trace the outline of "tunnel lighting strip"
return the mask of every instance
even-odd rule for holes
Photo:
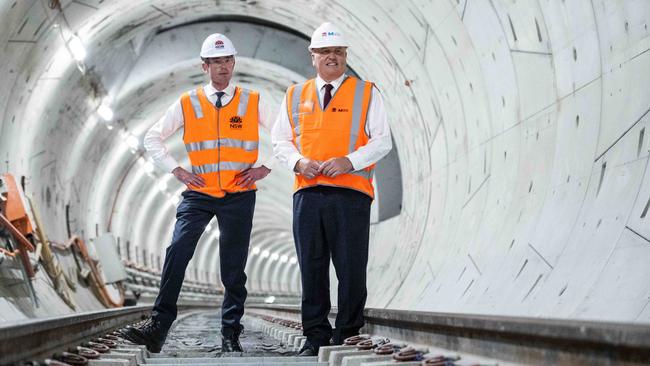
[[[55,22],[55,28],[57,28],[66,48],[77,63],[77,67],[82,74],[85,74],[85,64],[82,62],[87,58],[88,53],[83,43],[76,32],[73,31],[71,26],[66,17],[59,0],[52,0],[49,4],[49,9],[58,11],[58,16],[63,22]],[[66,33],[70,34],[69,35],[66,40]],[[46,8],[45,13],[49,14]],[[41,0],[41,4],[46,5]]]
[[[100,117],[106,122],[109,122],[113,120],[114,114],[112,110],[108,104],[104,102],[98,107],[97,112]]]

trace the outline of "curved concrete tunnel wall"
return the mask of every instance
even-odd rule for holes
[[[313,72],[302,39],[324,20],[336,21],[351,41],[348,62],[360,76],[378,83],[384,95],[401,167],[403,190],[400,215],[372,225],[368,306],[399,309],[650,322],[650,224],[649,115],[650,101],[649,2],[641,1],[478,0],[390,2],[382,1],[283,2],[279,1],[221,1],[218,8],[210,1],[156,2],[101,1],[61,2],[67,22],[43,1],[10,1],[0,4],[1,84],[0,92],[2,169],[27,178],[27,191],[35,196],[52,239],[66,239],[66,204],[72,230],[88,237],[110,230],[132,247],[162,256],[175,218],[173,199],[182,187],[148,165],[137,143],[132,144],[181,92],[203,82],[195,55],[204,35],[214,31],[229,32],[244,57],[238,58],[236,82],[262,90],[264,97],[277,105],[287,85]],[[298,294],[298,266],[292,263],[290,173],[277,166],[269,179],[261,183],[248,268],[250,291]],[[191,268],[217,284],[218,259],[214,233],[203,237]],[[65,46],[70,30],[80,35],[89,53],[81,74]],[[95,110],[108,97],[117,115],[110,131]],[[178,135],[169,148],[183,162]],[[283,30],[266,27],[264,23],[285,25]],[[256,24],[240,21],[242,16],[259,20]],[[157,183],[167,178],[162,194]]]

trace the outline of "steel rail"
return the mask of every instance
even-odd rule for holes
[[[50,357],[55,351],[59,351],[93,337],[107,333],[115,329],[140,319],[148,314],[152,308],[148,305],[96,311],[66,315],[4,323],[0,323],[0,365],[9,364],[29,359],[37,359]]]
[[[518,363],[533,364],[574,365],[579,364],[602,365],[650,365],[650,324],[638,324],[557,319],[426,312],[369,308],[364,311],[366,324],[362,331],[366,333],[379,335],[403,341],[434,346]],[[278,314],[300,316],[300,307],[295,305],[265,304],[248,305],[248,309],[266,310]],[[329,317],[334,317],[337,312],[334,308]]]
[[[583,364],[617,364],[631,365],[650,364],[650,325],[571,320],[442,313],[381,309],[366,309],[364,313],[366,321],[364,332],[406,342],[433,346],[517,363],[566,365]],[[44,358],[90,338],[102,335],[146,316],[151,309],[150,305],[137,306],[0,324],[0,364],[6,364],[23,360]],[[250,314],[262,312],[300,319],[300,306],[294,305],[252,303],[247,305]],[[206,306],[186,305],[186,309],[196,309]],[[335,316],[337,312],[334,308],[330,315]]]

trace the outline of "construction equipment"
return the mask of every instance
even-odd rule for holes
[[[13,176],[9,174],[4,174],[0,180],[0,225],[10,233],[17,243],[19,247],[17,251],[29,279],[33,279],[35,275],[35,271],[30,259],[28,252],[34,252],[36,248],[33,244],[27,237],[31,237],[33,233],[33,228],[31,223],[31,219],[25,209],[25,198],[21,189],[20,191]]]
[[[28,199],[11,174],[4,174],[0,180],[0,224],[17,244],[18,248],[0,248],[1,259],[20,257],[27,279],[27,283],[31,290],[32,299],[36,303],[37,298],[31,282],[35,277],[38,264],[42,263],[44,269],[52,281],[55,290],[64,302],[73,310],[77,309],[73,294],[76,287],[76,281],[68,276],[51,250],[53,246],[59,251],[69,251],[74,255],[78,274],[85,281],[102,304],[107,307],[119,307],[123,305],[124,297],[124,288],[120,280],[107,286],[104,280],[103,274],[99,266],[99,260],[91,257],[84,241],[79,236],[72,236],[65,245],[54,244],[49,241],[34,202]],[[29,251],[33,253],[30,257]]]
[[[121,283],[113,284],[117,292],[117,296],[111,293],[104,282],[102,274],[97,265],[97,261],[93,260],[89,254],[85,242],[77,236],[72,236],[64,246],[72,249],[74,254],[84,260],[82,263],[78,263],[80,276],[85,279],[92,289],[94,294],[101,302],[105,307],[122,307],[124,300],[124,288]]]
[[[56,257],[52,253],[49,240],[47,239],[39,213],[31,199],[28,199],[29,203],[35,222],[36,228],[35,232],[42,246],[41,254],[40,256],[43,267],[53,283],[55,291],[57,292],[62,299],[71,309],[76,310],[77,306],[72,295],[74,291],[75,285],[74,281],[67,276]]]

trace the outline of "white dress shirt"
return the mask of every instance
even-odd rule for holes
[[[369,138],[368,143],[346,156],[352,164],[354,171],[363,169],[377,162],[391,150],[392,142],[386,113],[382,97],[377,88],[373,87],[366,121],[365,130]],[[286,95],[282,102],[278,116],[272,131],[272,141],[274,148],[274,156],[283,164],[293,171],[296,164],[303,156],[294,145],[291,125],[287,111]],[[324,85],[328,84],[318,75],[315,82],[320,95],[321,110],[325,91]],[[346,77],[345,74],[329,83],[334,86],[331,93],[333,97]]]
[[[169,137],[180,128],[184,126],[184,118],[180,98],[170,106],[163,117],[149,129],[144,138],[143,144],[145,148],[149,153],[156,165],[168,172],[170,172],[181,165],[171,156],[163,141]],[[260,97],[259,110],[259,124],[269,132],[272,128],[272,112],[269,106],[261,101]],[[214,105],[218,98],[216,94],[219,91],[210,83],[203,87],[207,99]],[[226,105],[233,98],[235,91],[235,85],[229,84],[223,91],[225,94],[221,97],[222,105]],[[257,162],[265,162],[270,158],[258,156]]]

